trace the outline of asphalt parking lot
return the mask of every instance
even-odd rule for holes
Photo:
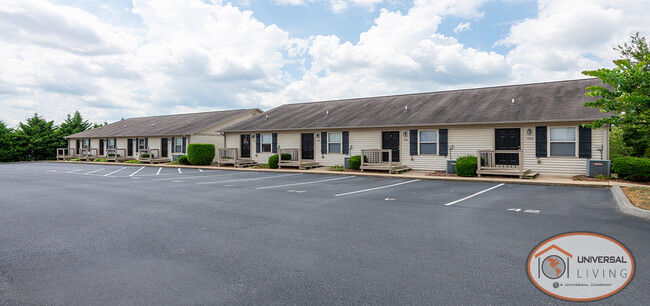
[[[564,303],[539,291],[526,277],[526,257],[537,244],[550,236],[570,231],[591,231],[608,235],[624,243],[636,258],[636,275],[627,288],[600,303],[650,305],[650,274],[650,222],[619,213],[608,189],[451,182],[350,176],[81,164],[39,163],[0,163],[0,304],[432,304],[553,304]]]

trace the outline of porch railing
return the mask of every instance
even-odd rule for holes
[[[391,170],[393,166],[392,155],[392,149],[362,149],[361,152],[361,158],[360,169],[363,170],[364,168],[375,167],[385,167]],[[387,159],[385,158],[387,155]]]
[[[69,158],[73,158],[75,155],[75,149],[73,148],[57,148],[57,160],[59,159],[64,160]]]
[[[84,148],[86,149],[81,149],[80,154],[80,158],[83,159],[87,159],[90,157],[97,157],[98,155],[98,149],[96,148]]]
[[[228,163],[236,161],[239,157],[238,150],[237,148],[219,148],[218,151],[217,159],[217,163]]]
[[[301,149],[295,148],[281,148],[283,149],[278,149],[278,165],[281,169],[282,164],[286,165],[298,163],[300,165],[302,161],[302,158],[301,153],[302,153]],[[289,154],[291,157],[288,159],[284,160],[282,157],[283,154]]]
[[[107,149],[107,152],[106,157],[107,161],[116,161],[120,158],[122,157],[126,157],[126,149]],[[119,153],[122,152],[122,154]]]
[[[139,160],[145,162],[150,162],[160,156],[159,151],[161,150],[157,149],[142,149],[140,150],[139,151],[140,155],[139,156]],[[146,156],[142,156],[146,154]]]
[[[477,163],[477,172],[484,170],[506,170],[523,171],[523,155],[521,150],[478,150],[477,155],[480,159]]]

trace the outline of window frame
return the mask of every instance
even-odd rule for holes
[[[82,149],[90,149],[91,145],[91,139],[83,139],[82,142]]]
[[[437,156],[439,153],[439,134],[437,129],[433,129],[435,130],[418,130],[418,155],[433,156]],[[436,137],[436,141],[434,142],[422,142],[421,132],[434,132]],[[421,146],[421,144],[435,144],[436,152],[437,153],[422,153]]]
[[[139,138],[138,141],[139,142],[138,145],[138,149],[140,150],[144,150],[148,149],[146,147],[146,142],[145,138]]]
[[[174,147],[174,152],[177,153],[182,153],[183,145],[182,137],[178,137],[174,138],[174,143],[172,144]]]
[[[328,154],[342,154],[343,144],[342,132],[328,132],[327,135],[327,150]],[[338,134],[339,138],[339,140],[338,142],[334,142],[330,141],[330,136],[333,134]],[[338,152],[332,152],[330,149],[331,144],[337,144],[339,145],[339,149]]]
[[[273,149],[272,148],[273,138],[273,134],[260,134],[260,151],[263,153],[271,153]],[[264,142],[265,136],[269,136],[268,137],[269,142]],[[268,145],[268,150],[265,150],[265,145]]]
[[[115,149],[116,147],[115,139],[111,138],[108,139],[107,148],[110,149]]]
[[[578,132],[579,128],[576,126],[548,126],[547,149],[547,156],[555,158],[577,158],[579,153],[578,150],[579,140],[578,142],[579,136]],[[574,128],[574,141],[556,141],[552,141],[552,134],[551,130],[555,128]],[[551,147],[553,143],[570,143],[573,142],[574,144],[574,156],[568,155],[552,155],[551,152],[552,152]]]

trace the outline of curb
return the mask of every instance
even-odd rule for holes
[[[611,189],[614,198],[618,206],[619,210],[626,214],[631,215],[642,218],[650,219],[650,211],[638,208],[631,203],[622,190],[620,186],[614,185]]]
[[[144,166],[149,167],[176,168],[221,170],[239,171],[260,172],[291,173],[299,173],[329,175],[344,175],[353,176],[374,177],[391,178],[414,179],[440,181],[446,181],[472,183],[497,183],[527,185],[549,186],[570,187],[595,188],[610,188],[612,183],[585,183],[572,181],[571,183],[566,182],[549,182],[529,180],[511,180],[476,178],[470,178],[426,176],[416,176],[405,174],[391,174],[375,173],[353,172],[321,171],[315,171],[291,169],[242,168],[207,166],[179,165],[157,164],[135,164],[108,162],[95,162],[77,161],[73,162],[67,161],[48,161],[55,163],[94,164],[92,165],[115,165],[140,167]]]

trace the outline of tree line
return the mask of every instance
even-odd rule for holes
[[[78,110],[72,115],[68,114],[66,120],[59,125],[55,125],[53,121],[48,121],[36,113],[31,117],[26,119],[25,123],[22,122],[15,128],[8,127],[4,122],[0,121],[0,162],[43,160],[50,160],[56,158],[56,148],[68,147],[68,141],[63,137],[107,124],[107,122],[99,123],[91,123],[83,119],[83,118]]]

